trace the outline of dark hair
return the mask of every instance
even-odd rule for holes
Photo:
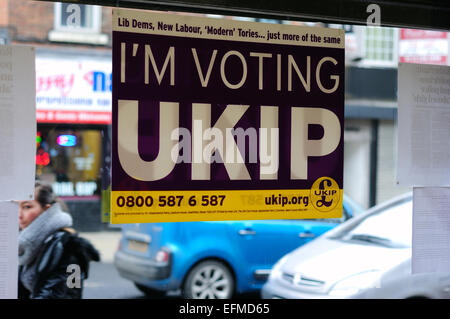
[[[48,205],[52,205],[58,202],[61,206],[61,210],[68,212],[68,208],[66,204],[56,196],[51,185],[51,184],[41,181],[36,181],[35,184],[35,200],[40,204],[42,208],[45,208],[47,204]]]
[[[49,204],[51,205],[55,203],[56,203],[56,197],[54,193],[53,194],[53,189],[51,185],[41,181],[36,181],[35,184],[35,196],[36,196],[35,200],[38,201],[41,206],[44,207]]]

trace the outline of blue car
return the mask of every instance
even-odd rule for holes
[[[312,240],[346,220],[362,212],[360,207],[344,195],[344,213],[342,219],[304,220],[269,220],[235,221],[153,223],[122,225],[122,237],[114,259],[114,264],[121,276],[134,282],[137,288],[150,297],[162,297],[169,291],[181,289],[182,297],[195,299],[230,298],[235,294],[258,291],[262,288],[275,262],[288,252]]]

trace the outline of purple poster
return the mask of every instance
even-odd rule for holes
[[[342,30],[246,22],[224,19],[214,19],[149,12],[113,10],[113,123],[111,217],[112,223],[212,220],[329,218],[342,217],[343,175],[344,67],[344,34]]]

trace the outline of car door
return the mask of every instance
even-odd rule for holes
[[[258,220],[256,221],[238,221],[233,223],[231,235],[235,243],[236,249],[240,263],[247,273],[246,275],[255,279],[264,279],[275,262],[287,253],[313,239],[333,227],[337,224],[320,221],[308,220]]]

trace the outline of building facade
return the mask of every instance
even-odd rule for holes
[[[102,190],[107,188],[108,179],[109,153],[111,114],[111,9],[94,6],[39,2],[24,0],[0,0],[0,41],[5,44],[30,45],[36,47],[36,108],[37,130],[36,153],[36,177],[51,183],[56,194],[65,201],[74,219],[74,227],[80,231],[95,231],[108,228],[108,223],[102,223]]]

